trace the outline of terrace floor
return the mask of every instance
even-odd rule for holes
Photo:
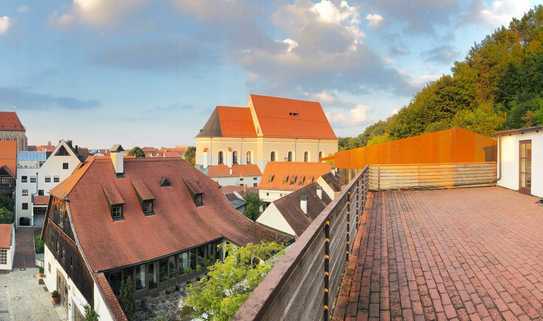
[[[539,199],[497,187],[427,191],[395,191],[375,193],[369,214],[364,237],[358,237],[343,282],[334,315],[335,320],[543,320],[543,207],[535,203]]]

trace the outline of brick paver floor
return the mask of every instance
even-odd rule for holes
[[[537,204],[537,198],[496,187],[429,191],[396,191],[375,193],[364,238],[359,237],[345,275],[334,315],[334,320],[543,320],[543,207]]]
[[[36,266],[35,259],[34,239],[35,229],[30,227],[20,227],[16,229],[16,246],[14,262],[14,269],[23,268],[30,268]]]

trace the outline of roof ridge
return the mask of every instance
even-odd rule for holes
[[[69,190],[65,193],[64,198],[68,197],[73,190],[88,171],[96,159],[96,157],[95,156],[91,156],[86,160],[85,161],[80,163],[78,168],[76,168],[76,170],[80,170],[84,172],[76,178]],[[59,184],[52,189],[55,189],[60,186],[67,181],[65,180]],[[73,175],[74,175],[75,171],[71,173],[69,177]]]

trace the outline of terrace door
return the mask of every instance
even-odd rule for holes
[[[519,142],[519,191],[526,194],[531,194],[531,165],[532,155],[531,140],[524,140]]]

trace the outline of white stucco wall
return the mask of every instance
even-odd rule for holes
[[[262,201],[270,203],[278,199],[291,193],[292,193],[292,191],[278,190],[270,190],[262,189],[260,190],[259,191],[259,197]]]
[[[249,177],[215,177],[211,179],[215,181],[216,182],[221,186],[239,186],[243,185],[247,187],[255,187],[259,184],[260,180],[260,176],[251,176]],[[253,184],[257,184],[256,186]]]
[[[295,232],[288,223],[274,204],[272,202],[266,209],[262,214],[258,217],[257,222],[275,229],[291,235],[295,236]]]
[[[498,180],[497,185],[514,190],[519,190],[519,142],[522,140],[532,140],[532,165],[531,169],[532,175],[532,181],[531,194],[539,197],[543,197],[543,133],[529,132],[528,133],[501,137],[501,150],[499,150],[498,165],[497,171],[499,176],[501,164],[501,179]]]

